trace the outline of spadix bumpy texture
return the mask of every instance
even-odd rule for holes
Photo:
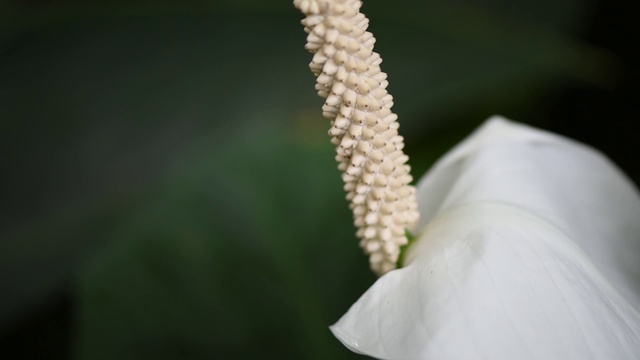
[[[302,22],[308,35],[306,49],[314,54],[310,67],[317,79],[316,90],[326,101],[322,109],[325,117],[331,120],[332,143],[337,146],[337,159],[345,184],[344,188],[353,213],[361,248],[370,256],[371,270],[381,275],[395,268],[401,247],[409,242],[404,232],[417,222],[418,216],[414,187],[409,185],[412,180],[407,162],[408,158],[402,151],[404,145],[403,138],[398,135],[397,115],[390,110],[393,104],[392,96],[387,92],[387,75],[380,70],[381,57],[372,49],[376,39],[367,30],[368,20],[359,10],[363,3],[358,0],[295,0],[293,4],[307,16]]]

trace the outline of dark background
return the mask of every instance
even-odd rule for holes
[[[289,0],[111,1],[0,0],[0,162],[0,359],[222,359],[241,358],[316,359],[358,358],[340,345],[327,330],[375,280],[359,250],[326,131],[330,125],[320,116],[321,99],[316,97],[299,14]],[[638,128],[639,69],[637,16],[630,1],[594,0],[465,0],[385,1],[365,0],[365,10],[382,56],[416,180],[443,153],[489,116],[496,113],[580,140],[606,153],[637,183],[640,179]]]

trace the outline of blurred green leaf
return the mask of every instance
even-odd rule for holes
[[[122,222],[113,232],[110,247],[82,271],[79,293],[82,318],[80,324],[80,358],[93,359],[182,358],[254,358],[336,358],[349,355],[333,338],[327,328],[372,279],[366,268],[366,259],[359,252],[348,229],[350,216],[343,202],[339,181],[329,150],[291,142],[291,134],[260,128],[260,132],[241,137],[223,149],[208,146],[178,160],[178,166],[169,170],[167,180],[131,213],[123,214]]]

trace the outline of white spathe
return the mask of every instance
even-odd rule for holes
[[[419,237],[411,247],[404,267],[382,276],[330,330],[352,351],[383,359],[484,359],[488,360],[551,359],[640,359],[640,196],[628,179],[603,156],[591,148],[559,136],[494,117],[440,160],[417,185],[421,222],[418,227]]]

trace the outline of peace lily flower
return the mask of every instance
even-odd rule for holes
[[[411,179],[396,116],[391,110],[393,99],[387,92],[386,74],[380,70],[381,57],[372,50],[376,39],[367,30],[368,20],[360,11],[361,0],[294,0],[294,5],[306,15],[307,49],[314,54],[310,67],[316,77],[318,94],[326,99],[322,114],[331,120],[332,143],[337,146],[337,157],[362,247],[369,256],[372,270],[382,276],[330,330],[352,351],[384,359],[635,359],[640,358],[640,197],[632,185],[618,169],[596,151],[565,138],[494,117],[439,161],[414,189]],[[394,271],[403,245],[407,245],[406,229],[413,230],[419,237],[409,248],[402,268]]]
[[[494,117],[440,160],[418,183],[418,198],[421,221],[418,226],[419,238],[409,248],[404,267],[382,276],[331,329],[346,346],[356,352],[384,359],[638,359],[640,354],[640,198],[636,189],[618,169],[593,149],[565,138]]]

